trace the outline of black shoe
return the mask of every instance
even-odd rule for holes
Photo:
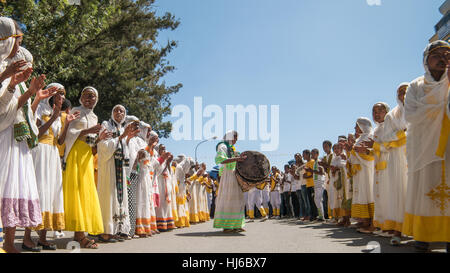
[[[22,249],[26,251],[37,252],[41,252],[42,249],[40,249],[42,248],[37,246],[33,247],[29,247],[24,244],[22,244]]]
[[[41,244],[39,241],[37,244],[38,247],[42,247],[43,250],[57,250],[57,249],[56,245],[52,244],[47,245]]]
[[[421,253],[425,253],[429,251],[429,243],[425,242],[415,241],[415,246],[414,244],[415,250],[415,251]]]
[[[101,236],[98,236],[97,238],[100,242],[105,243],[114,243],[118,242],[117,240],[113,238],[105,239]]]

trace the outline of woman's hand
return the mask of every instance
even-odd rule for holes
[[[373,139],[369,139],[369,141],[363,141],[364,146],[369,147],[367,148],[372,148],[375,141]]]
[[[239,156],[236,160],[237,162],[241,162],[247,159],[247,155],[243,154],[241,154],[240,157]]]
[[[35,94],[44,87],[46,76],[43,74],[35,78],[32,79],[28,90],[33,93],[31,94],[33,95]],[[56,93],[55,91],[52,95],[55,93]],[[25,71],[27,71],[26,69]]]
[[[167,166],[170,166],[170,162],[171,163],[173,159],[173,155],[169,152],[166,154],[168,154],[167,161]]]
[[[1,77],[2,81],[13,76],[14,75],[20,73],[18,72],[22,72],[21,68],[28,64],[27,63],[25,60],[19,60],[9,65],[1,75]]]
[[[68,114],[66,117],[66,123],[69,124],[73,121],[79,118],[80,116],[80,111],[76,111],[72,114]]]
[[[37,98],[39,102],[40,101],[48,98],[51,97],[57,93],[58,89],[58,87],[50,87],[50,88],[43,90],[44,89],[39,89],[36,93],[36,100]]]
[[[16,85],[20,83],[28,80],[33,70],[32,68],[28,68],[28,69],[21,71],[10,76],[11,79],[9,85],[12,88],[16,86]],[[31,89],[31,86],[30,87]]]
[[[369,150],[368,150],[367,146],[356,146],[355,145],[354,150],[359,153],[363,153],[367,154]]]
[[[140,162],[144,159],[145,159],[146,155],[145,149],[144,151],[143,149],[139,151],[137,155],[137,161]]]
[[[55,102],[54,100],[53,110],[53,114],[52,115],[56,117],[59,117],[61,111],[62,105],[62,97],[58,97],[60,98],[54,98]]]
[[[98,124],[94,126],[88,129],[87,128],[87,133],[90,134],[98,134],[102,127],[102,125],[100,124]]]
[[[113,134],[107,130],[103,130],[100,134],[98,140],[99,138],[99,142],[100,141],[111,138]]]

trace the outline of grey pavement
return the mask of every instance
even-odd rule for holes
[[[115,243],[99,243],[99,249],[95,250],[89,249],[80,249],[80,253],[355,253],[374,252],[378,250],[382,253],[414,253],[413,241],[409,238],[404,238],[401,246],[397,247],[390,246],[389,242],[390,238],[358,233],[355,229],[339,227],[329,224],[317,222],[313,223],[303,223],[294,219],[284,219],[278,220],[272,219],[262,222],[257,219],[254,223],[247,223],[245,227],[247,231],[243,233],[224,234],[221,230],[213,228],[213,221],[192,225],[188,228],[184,228],[162,233],[148,238],[136,239]],[[45,253],[64,253],[79,252],[75,250],[67,250],[66,247],[71,241],[72,232],[65,232],[65,238],[54,240],[50,237],[49,241],[56,243],[59,250],[53,251],[41,251]],[[445,244],[441,243],[431,244],[432,252],[445,252]],[[16,232],[16,247],[20,250],[23,229]],[[368,250],[368,244],[380,247],[372,251]],[[37,234],[33,231],[33,240],[37,242]],[[49,232],[50,236],[53,232]]]

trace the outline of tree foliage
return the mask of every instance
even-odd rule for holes
[[[157,40],[158,34],[163,30],[175,30],[180,23],[170,12],[160,16],[156,15],[154,0],[81,0],[79,5],[70,4],[68,0],[22,0],[18,1],[2,0],[0,4],[1,15],[13,18],[23,26],[24,36],[23,44],[34,56],[34,72],[47,74],[48,82],[59,82],[66,87],[68,97],[74,105],[78,105],[79,94],[83,87],[90,85],[95,87],[99,92],[99,102],[95,110],[100,120],[109,119],[112,107],[120,103],[127,107],[128,113],[148,122],[165,138],[170,134],[171,124],[161,120],[170,113],[170,96],[178,91],[183,85],[167,86],[163,80],[165,74],[174,70],[166,58],[177,45],[176,41],[169,41],[160,47]]]

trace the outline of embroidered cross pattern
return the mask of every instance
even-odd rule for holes
[[[443,183],[442,183],[433,189],[428,193],[426,195],[431,198],[436,205],[439,206],[441,214],[445,216],[445,210],[447,209],[448,205],[448,201],[450,198],[450,187],[445,184],[444,180]]]
[[[444,217],[445,213],[446,208],[447,210],[448,205],[448,201],[450,198],[450,187],[446,185],[445,163],[445,161],[442,161],[442,180],[440,184],[436,187],[426,194],[440,209],[440,212]]]

